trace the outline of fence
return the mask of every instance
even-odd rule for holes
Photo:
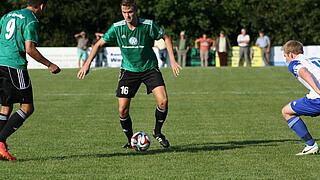
[[[38,50],[47,58],[58,65],[62,68],[77,68],[78,64],[77,52],[77,48],[73,47],[39,47]],[[120,67],[122,59],[120,48],[116,47],[106,47],[103,52],[104,54],[103,66],[108,67]],[[283,53],[280,46],[276,46],[271,48],[270,61],[273,66],[284,66],[286,65],[284,60]],[[187,55],[187,66],[200,66],[199,49],[191,48]],[[238,67],[239,57],[239,47],[235,46],[229,54],[229,60],[228,65],[234,67]],[[253,52],[252,67],[263,67],[264,65],[260,53],[260,49],[256,47],[253,47]],[[311,57],[320,57],[320,46],[305,46],[304,49],[305,55]],[[210,50],[209,55],[209,66],[214,66],[219,67],[219,62],[215,52],[216,51]],[[28,64],[28,69],[36,69],[45,68],[45,67],[31,58],[32,57],[27,56]],[[159,52],[157,48],[154,48],[154,51],[157,56],[158,60],[159,66],[161,66],[162,62],[159,57]],[[94,67],[96,63],[93,61],[92,66]]]

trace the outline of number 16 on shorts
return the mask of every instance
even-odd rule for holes
[[[129,87],[125,86],[121,86],[120,89],[121,90],[121,94],[126,95],[128,95],[129,91]]]

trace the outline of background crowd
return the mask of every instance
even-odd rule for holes
[[[231,53],[232,47],[230,40],[224,31],[220,31],[219,36],[208,37],[205,33],[200,37],[193,42],[186,37],[185,31],[180,31],[180,38],[175,41],[176,46],[175,47],[178,63],[183,67],[188,64],[187,58],[190,61],[191,52],[189,51],[190,49],[199,53],[195,56],[199,56],[200,66],[203,67],[208,67],[209,65],[215,65],[215,62],[210,62],[210,55],[210,51],[214,53],[211,56],[215,61],[219,61],[220,66],[228,66],[228,55]],[[246,66],[251,66],[251,60],[253,57],[253,53],[252,46],[257,46],[261,51],[261,57],[264,62],[265,66],[270,66],[270,54],[271,42],[270,38],[266,35],[263,29],[259,30],[255,35],[255,37],[250,39],[250,35],[246,33],[246,29],[242,28],[240,34],[239,33],[236,40],[237,42],[237,46],[239,46],[239,62],[240,66],[243,66],[245,61]],[[168,61],[166,49],[165,45],[159,45],[161,41],[156,41],[155,45],[159,50],[160,57],[163,61],[164,67],[169,66]]]
[[[229,37],[221,30],[218,36],[208,37],[205,33],[200,37],[193,41],[188,38],[185,31],[181,31],[178,39],[174,40],[175,44],[174,49],[177,61],[181,67],[190,66],[191,51],[194,50],[193,56],[199,59],[199,65],[202,67],[214,66],[216,62],[210,62],[209,58],[214,59],[210,61],[219,61],[220,66],[228,66],[228,55],[231,53],[232,47]],[[264,61],[265,66],[270,66],[270,54],[271,42],[269,37],[265,33],[263,29],[259,30],[255,35],[255,37],[250,39],[250,36],[243,27],[237,37],[237,46],[239,46],[239,62],[240,66],[243,66],[245,61],[247,67],[251,65],[252,53],[252,46],[256,46],[260,48],[262,60]],[[103,35],[104,33],[96,32],[90,41],[85,31],[82,31],[74,35],[77,42],[78,66],[80,68],[88,56],[88,48],[93,46]],[[170,64],[167,49],[164,40],[162,39],[155,41],[154,45],[159,51],[159,57],[162,61],[161,67],[170,67]],[[101,48],[95,60],[95,67],[107,66],[105,53],[103,48]]]

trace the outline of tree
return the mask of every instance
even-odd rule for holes
[[[318,21],[320,17],[320,9],[318,0],[308,0],[304,1],[298,0],[211,0],[151,0],[145,1],[141,0],[137,0],[139,15],[149,19],[154,19],[157,23],[165,28],[167,33],[173,37],[173,39],[177,39],[180,31],[184,29],[191,40],[195,39],[204,33],[212,37],[217,36],[220,30],[224,30],[229,36],[233,45],[236,45],[236,38],[239,33],[241,28],[245,27],[250,35],[253,43],[260,29],[264,29],[271,39],[273,45],[282,45],[286,40],[293,39],[299,40],[305,44],[320,44],[320,25]],[[105,32],[112,23],[123,19],[121,13],[119,5],[119,1],[111,0],[107,1],[103,0],[80,0],[76,1],[64,0],[48,1],[44,16],[40,18],[41,25],[41,46],[75,46],[76,41],[74,40],[73,35],[78,32],[84,30],[92,37],[95,32]],[[9,0],[0,2],[0,16],[13,9],[21,8],[25,6],[26,0]]]

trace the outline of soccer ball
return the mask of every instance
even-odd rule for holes
[[[146,151],[149,147],[151,142],[150,138],[145,132],[141,131],[138,132],[137,132],[132,136],[131,140],[131,144],[132,148],[136,150],[137,151]]]

